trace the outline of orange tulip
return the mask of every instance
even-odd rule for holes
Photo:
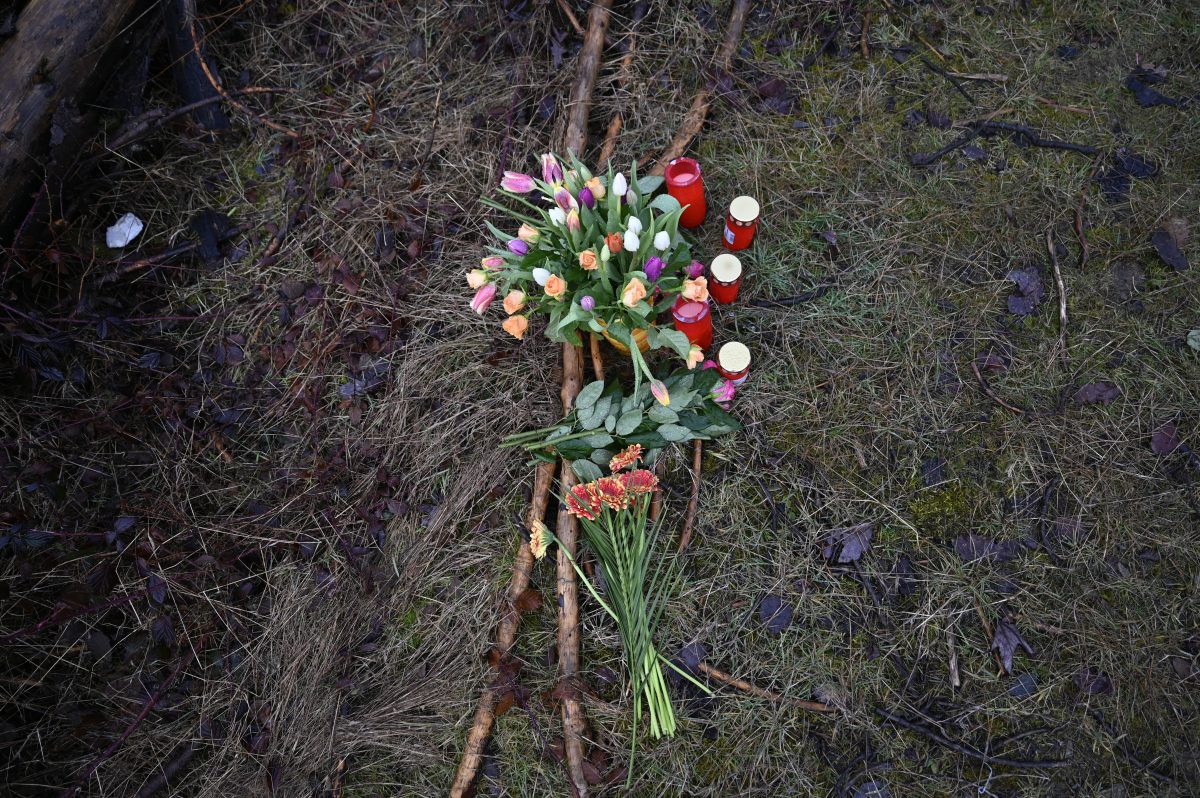
[[[554,299],[560,299],[564,296],[566,289],[566,282],[562,277],[552,274],[548,279],[544,288],[546,295]]]
[[[529,325],[528,319],[524,316],[520,315],[514,315],[506,319],[502,324],[502,328],[511,335],[518,339],[523,339]]]
[[[583,251],[579,254],[578,258],[580,266],[586,270],[593,270],[597,268],[598,264],[598,260],[596,255],[591,249]]]
[[[623,250],[623,237],[621,233],[610,233],[605,238],[605,242],[612,253],[617,253]]]

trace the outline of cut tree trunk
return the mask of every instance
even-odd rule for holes
[[[26,216],[40,187],[53,182],[58,176],[51,174],[56,152],[63,147],[75,122],[78,107],[100,86],[108,56],[139,0],[107,0],[103,2],[80,2],[76,0],[31,0],[15,19],[16,33],[0,42],[0,187],[0,242],[7,244]]]

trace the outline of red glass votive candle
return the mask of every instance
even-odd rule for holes
[[[668,194],[676,199],[684,208],[679,221],[680,225],[686,228],[696,228],[704,222],[706,215],[706,203],[703,183],[698,162],[691,158],[684,157],[671,160],[665,171],[665,178]]]
[[[722,304],[731,304],[736,300],[742,279],[742,268],[740,260],[732,254],[725,253],[717,256],[710,265],[710,280],[707,286],[711,296],[718,302]]]
[[[744,249],[750,246],[756,233],[760,210],[759,204],[754,198],[747,196],[739,196],[732,201],[727,216],[723,237],[726,248],[735,251]]]
[[[672,313],[675,329],[685,334],[690,342],[706,350],[711,347],[713,339],[713,329],[711,312],[707,301],[702,302],[687,299],[681,295],[672,306]]]
[[[751,356],[748,348],[740,342],[728,342],[719,349],[717,355],[717,372],[736,385],[742,384],[748,377]]]

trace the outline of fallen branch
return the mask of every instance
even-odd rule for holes
[[[618,68],[616,81],[617,91],[623,90],[628,82],[629,74],[636,51],[636,29],[647,10],[647,2],[638,2],[634,8],[624,55]],[[602,171],[615,152],[617,139],[623,126],[622,102],[614,113],[607,128],[605,138],[597,160],[597,165]]]
[[[111,141],[104,145],[105,151],[112,152],[141,138],[153,131],[153,130],[193,111],[223,100],[220,94],[192,102],[168,112],[163,109],[152,109],[122,126],[124,131]],[[276,94],[293,92],[291,88],[251,86],[229,92],[231,96],[243,96],[257,94]]]
[[[1068,365],[1069,357],[1067,349],[1067,329],[1068,321],[1066,288],[1056,250],[1052,232],[1048,231],[1046,235],[1046,243],[1052,264],[1059,300],[1059,311],[1060,331],[1057,343],[1057,348],[1061,356],[1064,367]]]
[[[204,640],[202,638],[195,647],[190,647],[186,655],[178,665],[161,684],[156,692],[148,699],[139,713],[122,734],[88,765],[78,779],[74,786],[64,789],[59,798],[70,798],[78,794],[102,764],[110,758],[137,729],[162,697],[181,671],[191,664],[196,655],[196,649],[203,645]]]
[[[711,106],[711,91],[706,85],[698,90],[675,136],[661,155],[649,174],[659,176],[664,175],[667,164],[683,155],[692,141],[700,132],[708,116]],[[724,39],[715,59],[715,78],[728,72],[745,24],[751,0],[735,0]]]
[[[68,612],[63,608],[55,611],[38,623],[10,633],[0,637],[0,644],[7,644],[32,635],[51,627],[60,625],[70,620],[86,615],[105,611],[131,602],[145,596],[149,592],[149,588],[143,588],[99,604],[89,606]]]
[[[1006,133],[1010,134],[1019,142],[1023,140],[1029,146],[1075,152],[1086,155],[1096,155],[1097,147],[1044,138],[1037,132],[1025,125],[988,119],[969,122],[965,125],[967,132],[943,147],[931,153],[919,153],[912,156],[910,160],[914,166],[929,166],[950,152],[963,146],[978,137]]]
[[[534,560],[529,541],[522,537],[501,614],[492,664],[496,670],[507,661],[519,627],[520,613],[516,606],[517,600],[528,587]],[[481,696],[450,793],[451,798],[461,798],[471,785],[482,762],[484,747],[495,718],[494,708],[500,693],[494,684],[489,684]],[[542,463],[536,471],[529,508],[526,517],[526,528],[530,530],[544,519],[556,466],[556,462]]]
[[[702,441],[698,439],[693,442],[693,462],[691,486],[691,492],[682,527],[677,552],[682,553],[686,550],[691,538],[695,519],[697,514],[702,462]]]
[[[822,713],[832,713],[837,711],[826,703],[788,697],[757,687],[746,681],[735,677],[701,661],[697,666],[701,672],[713,679],[722,683],[736,688],[751,695],[775,702],[784,702],[802,709]]]
[[[234,98],[220,83],[212,72],[200,50],[200,40],[197,34],[195,21],[192,20],[189,29],[193,50],[203,73],[214,90],[218,92],[225,101],[262,124],[287,136],[294,139],[300,138],[300,134],[290,128],[274,122],[257,113],[244,104]]]
[[[824,296],[834,285],[820,285],[808,291],[793,296],[776,299],[760,299],[752,300],[749,304],[754,307],[766,308],[795,306]]]
[[[590,333],[590,353],[594,376],[596,380],[604,381],[605,377],[604,366],[601,350],[601,337],[594,333]]]
[[[939,732],[924,725],[907,719],[881,708],[876,708],[876,713],[890,722],[920,734],[940,745],[990,765],[1026,769],[1059,768],[1071,765],[1070,760],[1023,760],[991,755],[966,744],[948,738]]]
[[[589,13],[587,31],[577,62],[577,76],[568,107],[568,119],[563,138],[563,150],[581,157],[587,139],[587,122],[606,32],[613,0],[596,0]]]

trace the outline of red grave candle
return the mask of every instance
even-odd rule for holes
[[[671,160],[665,170],[665,178],[668,194],[676,199],[685,208],[679,220],[680,225],[686,228],[696,228],[704,222],[706,215],[706,205],[703,182],[698,162],[691,158],[683,157]]]
[[[759,202],[748,196],[739,196],[733,200],[730,206],[723,233],[724,244],[727,249],[736,251],[745,249],[751,245],[756,232],[760,210]]]
[[[708,303],[690,300],[680,295],[672,308],[672,313],[675,329],[685,334],[691,343],[699,346],[705,350],[711,347],[713,339],[713,329],[711,313]]]
[[[728,342],[719,349],[717,355],[717,370],[720,375],[737,385],[744,383],[748,377],[751,356],[748,347],[739,342]]]
[[[722,304],[732,304],[736,299],[739,291],[743,273],[740,260],[732,254],[725,253],[717,256],[710,265],[710,279],[708,287],[711,296],[718,302]]]

